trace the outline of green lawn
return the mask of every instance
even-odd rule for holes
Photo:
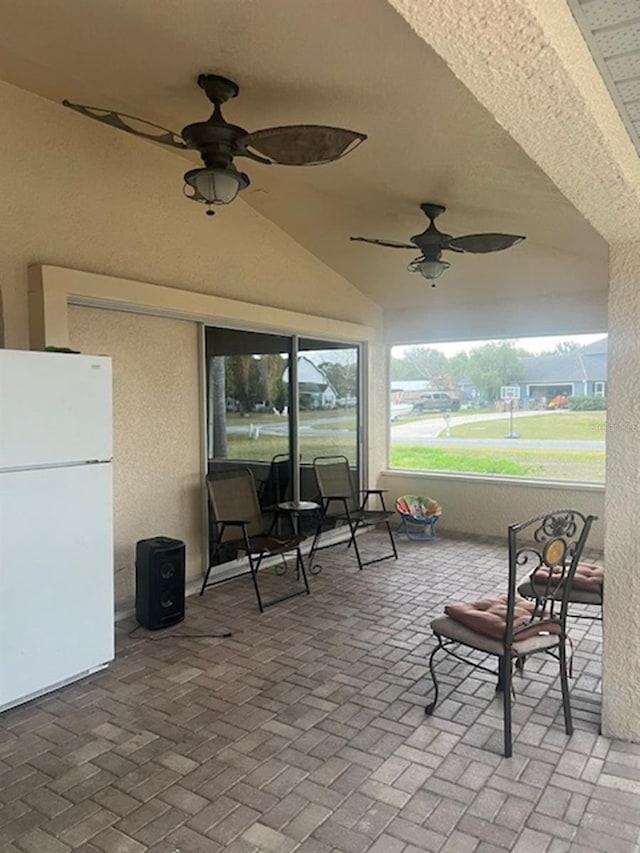
[[[226,415],[226,422],[228,426],[248,425],[252,423],[258,426],[266,424],[282,423],[287,421],[286,415],[275,414],[271,412],[252,412],[245,415],[228,411]],[[299,418],[301,422],[320,420],[329,422],[333,421],[338,422],[342,421],[355,423],[356,410],[352,408],[347,409],[339,408],[335,409],[323,409],[299,412]],[[324,428],[331,428],[329,425]]]
[[[513,419],[513,429],[522,439],[591,440],[605,440],[606,412],[581,412],[559,411],[541,415],[529,415]],[[508,430],[510,419],[506,413],[502,419],[483,421],[455,426],[452,419],[451,437],[484,439],[503,438]]]
[[[391,467],[412,470],[444,470],[442,471],[521,476],[533,476],[533,466],[504,458],[506,454],[493,451],[483,452],[472,450],[449,450],[420,446],[391,446]]]
[[[228,436],[228,458],[235,459],[263,461],[270,461],[273,456],[280,453],[287,453],[289,449],[286,436],[261,435],[256,439],[251,439],[246,435],[239,435],[233,434]],[[303,462],[311,462],[315,456],[326,455],[346,455],[355,465],[356,453],[355,440],[353,435],[341,435],[337,430],[335,435],[313,437],[306,434],[300,437],[300,454]]]
[[[527,450],[516,446],[494,450],[487,448],[454,448],[446,449],[421,446],[391,445],[391,468],[411,470],[429,470],[514,476],[543,479],[604,482],[605,451]],[[522,438],[578,440],[604,439],[605,412],[558,412],[546,415],[534,415],[514,420],[514,429]],[[303,462],[309,462],[317,455],[345,454],[354,464],[356,451],[354,435],[341,432],[355,427],[354,412],[353,411],[302,412],[302,422],[320,418],[330,423],[319,424],[319,428],[332,430],[332,435],[315,436],[305,432],[300,436],[300,448]],[[228,439],[229,458],[268,461],[276,454],[289,452],[286,437],[261,434],[256,440],[248,437],[250,423],[256,426],[283,421],[273,414],[254,413],[248,417],[231,416],[228,422],[247,426],[246,434],[229,434]],[[451,436],[471,438],[503,438],[509,421],[505,419],[451,427]],[[430,418],[442,416],[430,414],[421,417]]]
[[[589,452],[558,450],[533,450],[512,448],[491,450],[487,448],[465,448],[445,449],[420,446],[391,446],[391,467],[395,469],[420,470],[433,470],[466,473],[491,474],[527,477],[536,479],[567,480],[587,482],[604,482],[605,466],[605,452]]]

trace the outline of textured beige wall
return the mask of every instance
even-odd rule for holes
[[[606,513],[606,591],[604,603],[603,692],[602,728],[604,733],[640,742],[640,578],[638,572],[640,557],[638,514],[640,506],[640,349],[637,344],[640,325],[640,242],[611,246],[609,358],[606,477],[608,482]]]
[[[381,310],[357,289],[239,199],[209,218],[201,207],[182,196],[182,176],[190,162],[174,152],[85,119],[49,101],[0,82],[0,110],[5,126],[0,138],[0,220],[3,226],[0,247],[0,288],[4,304],[5,347],[27,348],[27,265],[37,263],[54,264],[297,311],[327,318],[327,334],[331,334],[331,318],[380,326]]]
[[[607,331],[607,290],[598,291],[582,292],[578,298],[560,292],[544,295],[543,300],[535,292],[521,298],[481,301],[443,305],[435,304],[427,314],[407,310],[385,311],[385,339],[392,344],[410,343],[427,341],[474,340],[497,338],[551,335],[563,335]]]
[[[135,591],[135,545],[138,540],[161,535],[183,540],[186,544],[187,578],[200,577],[202,569],[201,536],[200,415],[199,411],[198,326],[194,323],[84,307],[71,307],[69,314],[71,346],[81,351],[109,355],[113,358],[115,551],[114,555],[116,603],[121,607],[130,605]]]
[[[601,551],[604,543],[603,536],[604,487],[574,486],[501,480],[491,481],[487,479],[433,474],[415,474],[398,471],[385,471],[381,477],[381,487],[388,490],[388,504],[393,506],[397,497],[406,494],[420,494],[434,497],[443,507],[443,515],[438,524],[438,530],[467,534],[505,537],[508,525],[554,508],[575,508],[586,514],[598,515],[598,521],[593,525],[587,546]]]

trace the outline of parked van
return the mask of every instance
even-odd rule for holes
[[[415,415],[435,411],[446,412],[459,411],[461,403],[459,399],[451,397],[448,393],[440,391],[430,391],[421,393],[419,400],[414,405],[411,414]]]

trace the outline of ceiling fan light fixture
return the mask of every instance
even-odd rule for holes
[[[439,260],[425,260],[419,263],[419,268],[420,272],[425,279],[432,280],[437,279],[440,275],[450,267],[450,262]]]
[[[184,176],[185,185],[184,190],[186,196],[192,200],[205,204],[210,208],[211,205],[221,205],[231,203],[240,191],[247,188],[250,184],[250,180],[246,174],[231,168],[212,167],[189,170]],[[213,215],[214,211],[207,209],[207,215]]]
[[[450,266],[449,262],[441,260],[433,260],[423,259],[410,266],[410,270],[418,272],[426,279],[432,281],[440,277]]]

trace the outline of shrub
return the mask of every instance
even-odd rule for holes
[[[607,407],[606,402],[606,398],[602,397],[586,396],[580,396],[576,395],[568,398],[569,409],[575,411],[605,411]]]

